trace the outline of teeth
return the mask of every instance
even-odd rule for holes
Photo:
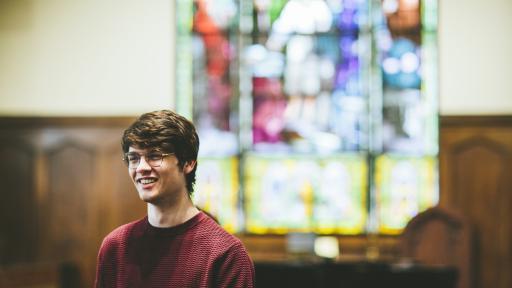
[[[140,182],[142,184],[148,184],[152,183],[156,181],[155,179],[141,179]]]

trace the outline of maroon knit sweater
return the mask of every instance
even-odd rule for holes
[[[109,288],[146,287],[254,287],[254,266],[241,241],[228,233],[213,220],[201,212],[185,223],[169,228],[157,228],[150,225],[146,217],[140,220],[119,227],[106,236],[99,251],[95,287]]]

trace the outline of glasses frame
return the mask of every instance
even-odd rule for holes
[[[122,160],[129,169],[137,169],[137,168],[140,164],[142,157],[144,157],[146,163],[150,166],[154,168],[156,167],[160,167],[162,163],[164,158],[171,155],[173,155],[176,153],[162,153],[158,151],[151,151],[151,152],[139,154],[139,153],[132,152],[128,152],[124,154]],[[158,165],[155,165],[152,160],[147,161],[149,160],[145,157],[149,154],[161,154],[161,156]],[[137,164],[134,166],[131,165],[128,159],[129,154],[137,154],[139,157]]]

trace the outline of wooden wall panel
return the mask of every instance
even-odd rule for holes
[[[95,195],[94,151],[71,143],[65,143],[48,154],[48,191],[47,202],[42,204],[45,215],[41,215],[45,222],[44,228],[45,234],[42,235],[45,244],[41,251],[43,259],[48,260],[55,259],[63,263],[73,263],[79,267],[88,267],[94,258],[91,254],[94,250],[91,235],[98,235],[97,228],[93,223],[96,212],[94,193]]]
[[[32,227],[36,219],[33,164],[34,160],[34,154],[31,147],[22,142],[14,141],[14,139],[3,139],[0,149],[0,181],[1,185],[0,218],[0,264],[16,262],[29,262],[34,260],[36,255],[36,250],[32,241],[37,235],[37,227]],[[9,235],[4,232],[9,230]]]
[[[483,288],[488,287],[505,288],[512,287],[511,277],[512,263],[512,218],[512,117],[447,117],[442,121],[441,136],[441,151],[440,156],[441,204],[459,209],[467,216],[475,230],[475,243],[474,250],[476,287]]]
[[[85,249],[85,240],[82,236],[89,228],[89,222],[90,212],[88,208],[92,208],[88,202],[88,194],[93,193],[91,186],[94,180],[93,169],[93,155],[91,151],[70,145],[67,145],[49,154],[49,193],[45,207],[46,215],[44,215],[48,224],[46,226],[47,234],[45,238],[49,239],[50,244],[47,254],[62,259],[80,259],[79,255],[80,251]]]
[[[122,155],[120,145],[116,145],[116,153],[109,153],[107,157],[110,169],[111,177],[108,182],[110,186],[106,194],[109,198],[108,203],[112,203],[108,210],[111,211],[111,222],[108,230],[111,230],[119,225],[133,221],[142,217],[146,214],[146,205],[141,201],[135,188],[132,183],[125,165],[122,161]]]
[[[0,169],[2,187],[1,192],[2,196],[0,226],[0,264],[4,267],[17,267],[21,265],[33,267],[56,267],[56,273],[66,271],[71,287],[91,287],[94,279],[97,252],[103,237],[122,221],[139,218],[145,207],[131,187],[131,183],[120,157],[120,139],[122,132],[134,119],[126,118],[0,118]],[[137,199],[138,209],[132,209]]]
[[[132,122],[133,118],[0,118],[0,178],[2,182],[0,208],[0,265],[47,263],[59,265],[66,263],[76,266],[81,275],[80,282],[76,287],[92,287],[97,250],[104,236],[116,226],[136,219],[145,214],[145,205],[141,203],[121,160],[120,139],[122,131]],[[475,259],[477,288],[495,287],[500,288],[512,287],[511,271],[512,263],[512,218],[512,117],[445,117],[441,119],[440,156],[441,205],[452,206],[466,215],[475,228],[476,234]],[[350,257],[362,259],[372,246],[377,246],[381,257],[391,259],[397,255],[397,237],[376,237],[354,236],[340,238],[341,251]],[[259,260],[281,259],[286,256],[284,237],[240,235],[252,255]]]

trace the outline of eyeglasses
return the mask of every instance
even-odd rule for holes
[[[123,160],[130,169],[136,169],[139,165],[142,157],[144,157],[146,162],[152,167],[160,167],[164,157],[175,154],[173,153],[164,153],[156,151],[155,151],[144,154],[141,154],[133,152],[129,152],[124,154]]]

